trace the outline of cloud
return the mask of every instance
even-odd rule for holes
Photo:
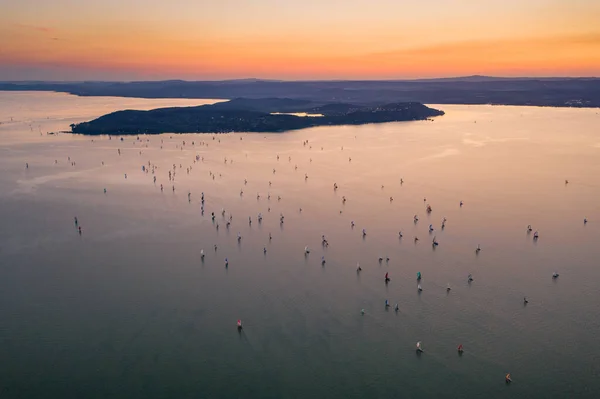
[[[457,42],[451,42],[413,48],[402,49],[395,51],[384,52],[369,54],[367,56],[383,57],[406,56],[428,56],[451,55],[455,54],[461,56],[466,53],[496,53],[499,51],[514,53],[518,53],[534,49],[540,48],[545,51],[567,48],[578,45],[587,46],[600,46],[600,32],[591,32],[586,34],[544,37],[540,37],[501,39],[478,40]]]
[[[92,71],[98,68],[113,73],[122,72],[123,76],[138,75],[196,78],[241,78],[249,76],[290,79],[382,79],[415,78],[474,75],[519,76],[589,76],[600,75],[600,30],[596,28],[586,34],[510,37],[461,41],[449,34],[446,39],[437,37],[437,42],[419,45],[413,40],[382,40],[382,46],[368,46],[360,41],[349,47],[344,40],[335,46],[327,36],[320,41],[303,40],[295,36],[256,37],[210,36],[201,40],[193,36],[181,36],[181,32],[165,32],[157,28],[137,29],[137,26],[117,26],[108,30],[94,24],[88,27],[62,25],[58,28],[33,24],[15,24],[4,27],[0,26],[0,63],[12,65],[23,64],[42,67],[48,65]]]
[[[43,26],[39,26],[23,24],[20,23],[15,25],[21,29],[29,30],[46,33],[49,33],[54,31],[54,29],[50,27]]]
[[[354,63],[365,69],[392,70],[402,70],[439,71],[441,65],[446,72],[470,73],[497,73],[514,70],[517,72],[553,70],[557,71],[573,69],[575,65],[581,69],[596,70],[600,69],[600,32],[591,32],[586,34],[557,36],[513,38],[449,42],[415,47],[400,48],[392,51],[368,53],[353,59]]]

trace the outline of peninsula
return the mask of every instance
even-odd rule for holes
[[[216,133],[239,132],[278,132],[319,126],[352,125],[375,123],[426,120],[432,117],[443,115],[443,111],[437,110],[416,102],[393,103],[378,105],[359,105],[344,103],[316,103],[311,101],[285,98],[271,98],[255,99],[240,98],[215,104],[192,107],[161,108],[147,111],[125,110],[108,114],[91,121],[71,125],[72,132],[90,135],[100,135],[104,134],[125,135],[170,133]]]

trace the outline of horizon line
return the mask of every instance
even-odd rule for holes
[[[19,83],[127,83],[150,82],[184,82],[188,83],[201,82],[241,82],[245,81],[290,83],[315,82],[417,82],[446,80],[475,79],[519,80],[575,80],[600,79],[600,76],[543,76],[539,77],[527,76],[502,76],[480,75],[466,75],[464,76],[422,78],[374,79],[289,79],[267,78],[252,78],[254,77],[243,78],[191,80],[174,78],[168,79],[132,80],[96,80],[92,79],[76,80],[42,80],[38,79],[22,80],[0,80],[0,83],[16,84]]]

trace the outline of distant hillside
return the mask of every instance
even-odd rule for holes
[[[387,104],[379,106],[361,106],[333,104],[316,107],[313,102],[270,98],[268,99],[238,99],[223,103],[193,107],[164,108],[147,111],[127,110],[111,113],[91,121],[72,125],[72,132],[91,135],[108,134],[120,135],[137,134],[181,133],[263,132],[275,132],[327,125],[351,125],[388,122],[423,120],[436,116],[444,115],[442,111],[436,110],[416,102]],[[317,117],[305,117],[281,114],[273,115],[272,112],[280,112],[287,109],[296,112],[311,112],[315,109],[320,109],[323,116]]]
[[[528,105],[566,107],[600,107],[600,78],[499,78],[480,76],[470,77],[405,81],[270,81],[253,79],[220,81],[182,81],[178,80],[150,82],[8,82],[0,83],[0,90],[33,90],[65,92],[83,96],[108,96],[154,98],[188,98],[229,99],[284,98],[316,102],[322,104],[343,103],[365,105],[415,101],[426,104],[481,104]]]

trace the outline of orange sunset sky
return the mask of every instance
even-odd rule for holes
[[[0,80],[95,80],[189,79],[204,80],[239,78],[303,79],[397,79],[454,76],[478,74],[501,76],[600,76],[600,0],[369,0],[306,0],[302,1],[246,0],[0,0]]]

